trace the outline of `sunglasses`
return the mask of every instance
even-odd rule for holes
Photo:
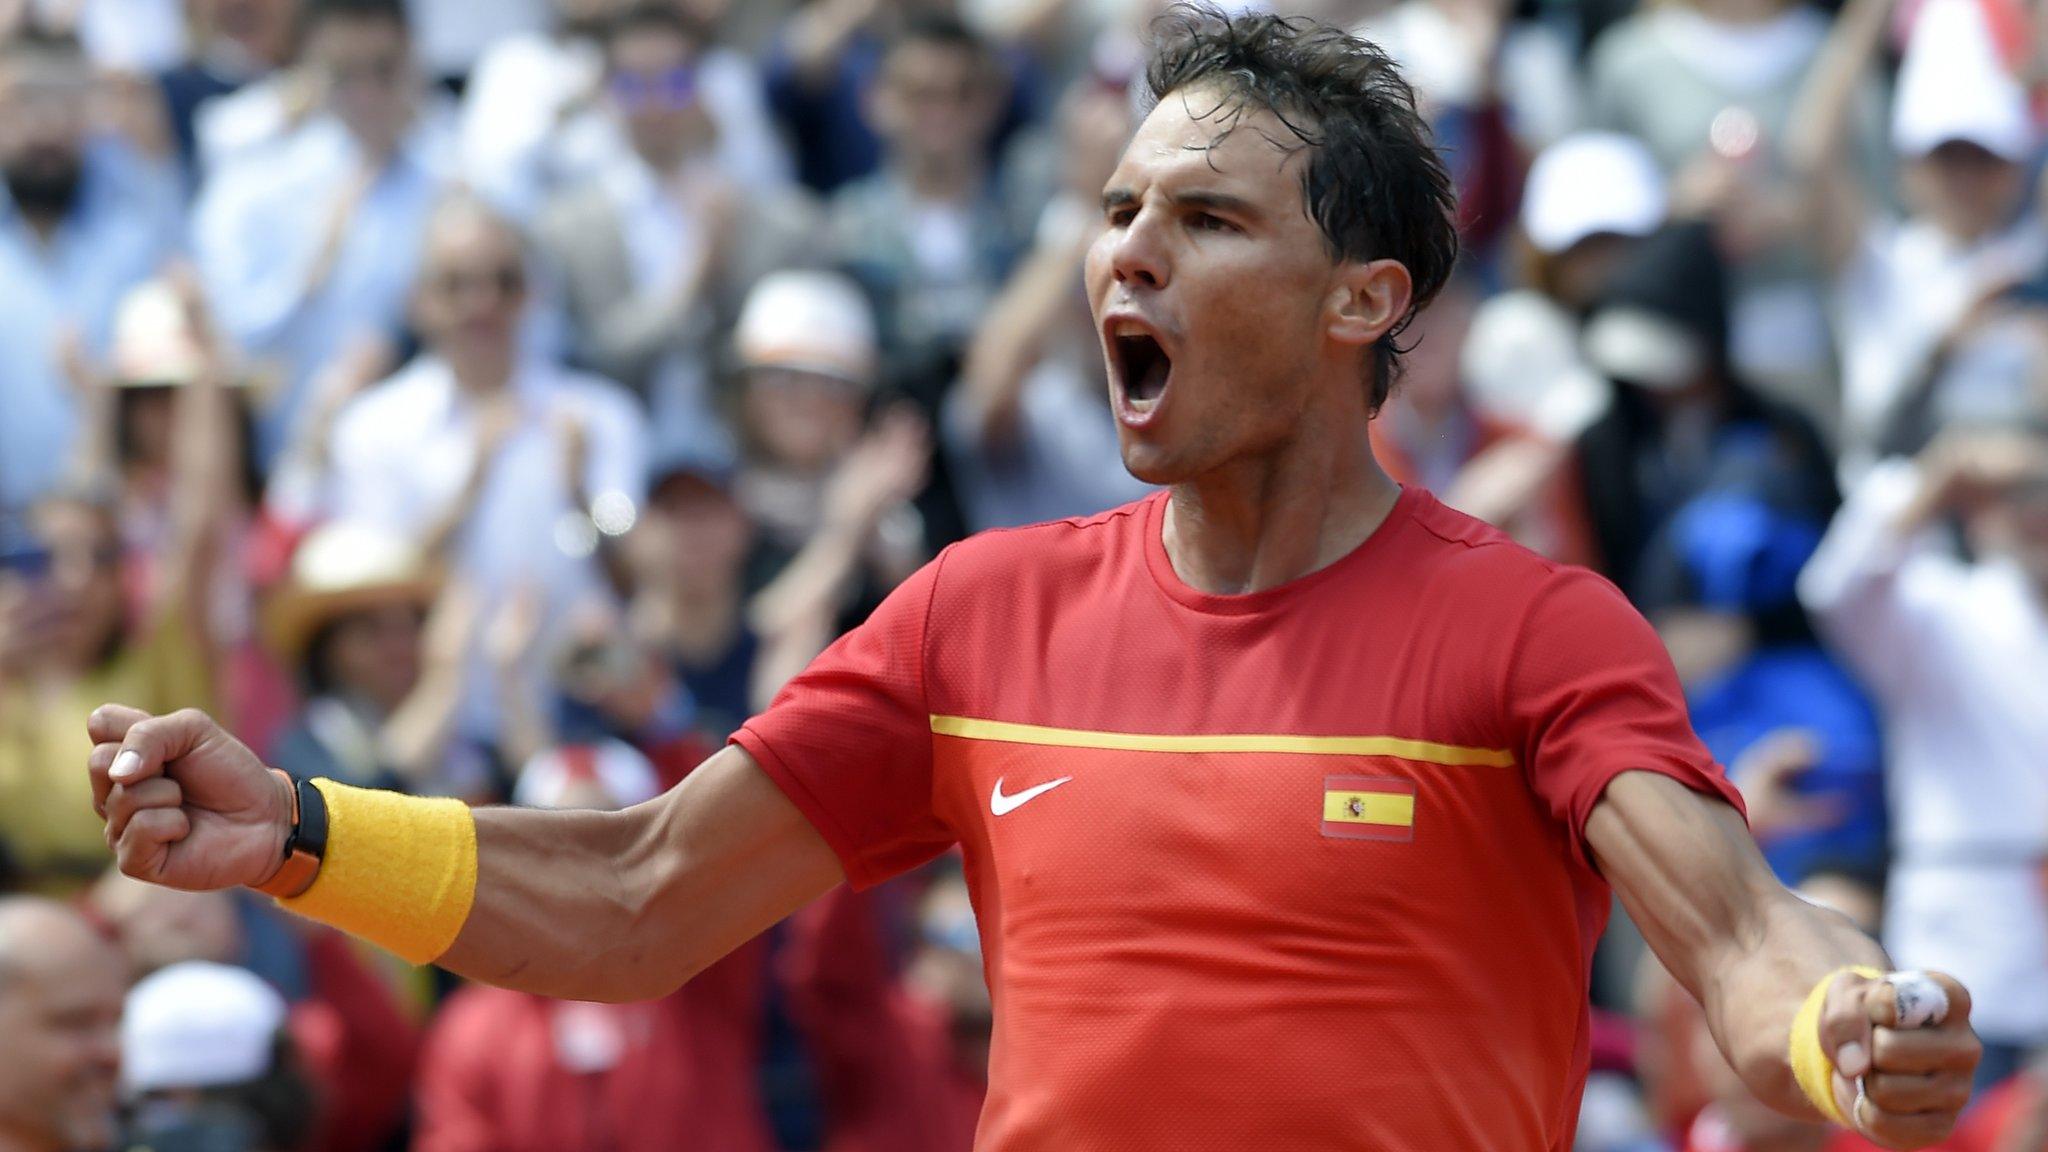
[[[683,66],[652,75],[618,73],[611,78],[607,86],[612,99],[624,109],[630,112],[654,109],[673,110],[689,107],[697,100],[697,86],[694,68]]]

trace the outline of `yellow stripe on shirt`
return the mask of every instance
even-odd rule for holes
[[[935,714],[929,717],[933,734],[969,739],[1054,747],[1191,754],[1204,753],[1270,753],[1343,756],[1384,756],[1449,766],[1512,767],[1516,761],[1509,750],[1460,746],[1384,736],[1308,736],[1277,734],[1215,734],[1195,735],[1127,733],[1068,729]]]

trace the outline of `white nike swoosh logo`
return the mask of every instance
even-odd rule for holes
[[[1000,777],[992,790],[990,801],[990,809],[993,815],[1000,817],[1009,813],[1031,800],[1061,785],[1070,781],[1073,777],[1062,777],[1024,790],[1015,794],[1006,796],[1003,792],[1003,781]]]

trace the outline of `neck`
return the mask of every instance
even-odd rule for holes
[[[443,355],[459,389],[463,392],[475,396],[495,395],[508,387],[512,378],[516,361],[511,349],[480,352],[460,356]]]
[[[1233,461],[1172,489],[1164,530],[1164,544],[1175,571],[1189,586],[1210,594],[1246,594],[1268,589],[1317,571],[1348,554],[1371,535],[1391,512],[1400,490],[1373,459],[1363,420],[1306,423],[1294,440],[1265,455]]]
[[[738,617],[739,599],[737,585],[678,586],[674,589],[669,604],[672,642],[679,655],[692,660],[718,652],[730,639]]]

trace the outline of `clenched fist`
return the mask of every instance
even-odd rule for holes
[[[292,799],[289,785],[210,717],[194,709],[156,717],[137,709],[110,703],[95,710],[88,723],[95,746],[88,761],[96,808],[106,822],[106,838],[123,874],[176,889],[199,891],[262,884],[281,868],[291,823]]]
[[[1831,986],[1820,1017],[1820,1039],[1835,1064],[1834,1092],[1842,1111],[1867,1138],[1890,1149],[1922,1149],[1945,1139],[1969,1099],[1971,1079],[1982,1050],[1969,1025],[1970,998],[1958,981],[1939,973],[1926,974],[1946,995],[1946,1008],[1937,1019],[1901,1028],[1900,990],[1891,983],[1845,973]]]

